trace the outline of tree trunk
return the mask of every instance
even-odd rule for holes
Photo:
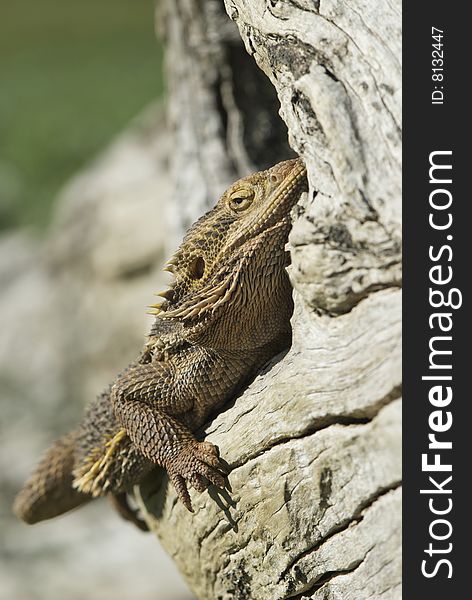
[[[242,175],[289,157],[284,119],[291,147],[306,160],[311,188],[299,204],[290,239],[292,259],[290,274],[294,289],[293,343],[289,353],[273,362],[237,399],[206,428],[206,438],[216,444],[230,467],[231,493],[192,494],[196,514],[187,513],[166,481],[152,476],[137,492],[145,517],[199,598],[238,599],[324,598],[329,599],[400,598],[400,511],[401,487],[400,414],[401,374],[401,213],[400,2],[396,0],[273,0],[226,0],[229,20],[218,0],[162,0],[160,22],[166,37],[171,133],[174,137],[172,168],[175,183],[173,218],[178,233],[212,204],[227,185]]]

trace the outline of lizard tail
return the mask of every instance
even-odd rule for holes
[[[15,500],[13,506],[13,511],[18,518],[29,524],[33,524],[43,520],[52,518],[64,513],[90,500],[91,496],[81,493],[72,487],[73,477],[72,473],[74,466],[74,452],[76,441],[77,432],[72,432],[58,439],[46,453],[35,471],[27,481]]]

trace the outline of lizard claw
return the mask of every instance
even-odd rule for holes
[[[225,479],[221,472],[222,467],[219,458],[218,448],[209,442],[201,442],[193,441],[185,447],[171,464],[167,466],[169,477],[175,488],[178,496],[184,505],[189,511],[193,512],[193,509],[187,487],[188,484],[199,492],[203,492],[207,488],[210,483],[222,488],[225,488]]]

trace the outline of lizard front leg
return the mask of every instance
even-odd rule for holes
[[[192,401],[180,398],[177,402],[168,391],[171,377],[169,368],[158,363],[132,365],[112,386],[111,399],[116,417],[125,429],[132,442],[145,457],[166,469],[179,497],[188,510],[193,511],[187,487],[188,483],[200,493],[207,488],[209,482],[224,488],[224,478],[220,471],[221,466],[217,447],[209,442],[198,442],[185,424],[180,420],[192,406]]]

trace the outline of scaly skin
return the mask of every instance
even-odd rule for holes
[[[61,514],[97,496],[110,494],[122,516],[137,521],[125,503],[125,494],[156,465],[165,468],[181,500],[188,509],[192,508],[187,486],[203,491],[210,483],[224,487],[224,475],[217,448],[209,442],[197,441],[193,434],[271,358],[290,344],[291,334],[289,320],[293,309],[290,284],[286,273],[287,257],[285,246],[290,228],[290,211],[307,185],[305,168],[300,159],[294,159],[242,179],[228,189],[214,208],[195,223],[166,267],[176,278],[160,305],[155,305],[156,319],[142,353],[89,408],[79,427],[59,440],[48,452],[15,501],[14,510],[22,520],[32,523]]]

